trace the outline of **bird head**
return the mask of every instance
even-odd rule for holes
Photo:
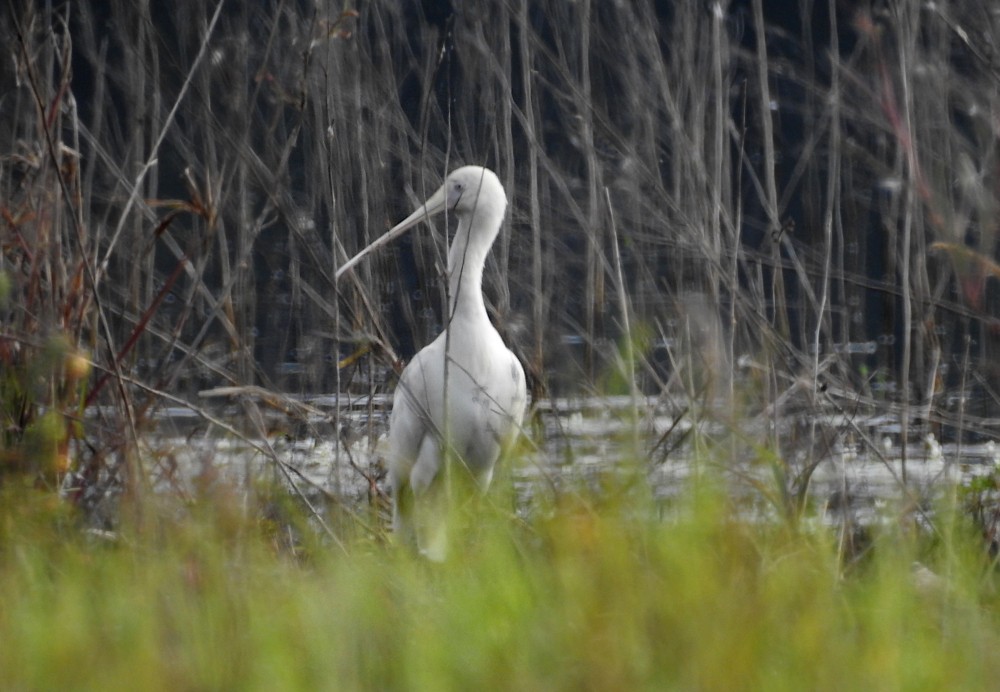
[[[459,215],[467,214],[472,215],[478,211],[503,213],[508,202],[500,181],[493,171],[479,166],[465,166],[455,170],[448,175],[441,188],[425,203],[424,208],[428,214],[437,213],[446,209]],[[436,208],[431,211],[432,203]]]
[[[471,165],[458,168],[449,174],[440,188],[410,215],[341,266],[336,275],[337,279],[370,252],[398,237],[421,221],[447,211],[461,218],[490,218],[497,222],[480,225],[493,232],[486,245],[492,243],[507,205],[507,199],[502,185],[494,172],[484,167]]]

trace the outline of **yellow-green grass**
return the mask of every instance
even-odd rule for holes
[[[617,503],[572,493],[526,520],[513,518],[491,502],[478,506],[475,526],[458,532],[448,562],[434,565],[360,536],[347,541],[348,554],[310,538],[297,553],[276,546],[274,526],[253,517],[243,518],[232,502],[203,503],[189,513],[155,512],[152,499],[115,541],[78,531],[70,513],[53,500],[7,489],[0,514],[0,689],[418,689],[422,690],[685,689],[994,689],[1000,677],[1000,617],[992,569],[979,541],[959,520],[928,537],[900,522],[878,531],[867,556],[845,567],[835,531],[738,519],[718,493],[692,488],[665,521],[634,498]],[[937,574],[937,580],[914,577],[916,558]]]

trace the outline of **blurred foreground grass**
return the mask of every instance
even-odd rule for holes
[[[0,686],[4,689],[840,689],[993,689],[1000,676],[1000,617],[994,571],[978,540],[958,522],[929,539],[899,525],[881,530],[865,557],[844,568],[834,532],[736,520],[717,493],[693,488],[669,520],[578,495],[522,522],[487,507],[445,565],[430,565],[361,538],[348,545],[349,556],[309,539],[295,555],[279,547],[267,522],[245,519],[232,502],[200,507],[183,517],[146,510],[141,529],[125,530],[113,540],[81,533],[51,495],[0,503]],[[918,559],[938,576],[913,571]]]

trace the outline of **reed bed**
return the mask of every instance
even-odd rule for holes
[[[1,616],[0,680],[5,686],[376,687],[986,687],[996,676],[997,473],[991,459],[959,483],[968,448],[997,438],[996,309],[998,21],[991,8],[910,1],[866,7],[816,0],[796,4],[508,1],[464,3],[236,3],[196,0],[169,7],[135,3],[6,3],[0,11],[0,114],[0,546]],[[565,408],[624,420],[626,462],[578,487],[544,478],[541,499],[525,510],[506,476],[461,558],[436,570],[389,549],[378,441],[400,364],[441,329],[447,228],[418,233],[335,283],[336,267],[423,200],[448,170],[466,162],[494,168],[511,198],[507,221],[485,272],[491,316],[528,371],[534,405],[522,457],[567,450]],[[895,483],[872,525],[844,510],[824,525],[830,505],[850,506],[854,486],[822,498],[809,491],[817,468],[862,457],[885,466]],[[330,440],[335,477],[351,476],[366,492],[313,487],[279,449],[283,441]],[[201,453],[194,472],[180,463],[179,443],[238,441],[263,471],[227,476],[215,452]],[[691,466],[690,479],[666,500],[649,492],[649,476],[675,458]],[[948,447],[945,478],[930,484],[914,481],[921,444],[937,453]]]

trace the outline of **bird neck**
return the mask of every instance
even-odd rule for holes
[[[449,251],[448,262],[450,309],[452,318],[488,320],[482,292],[482,281],[485,262],[488,253],[498,232],[502,220],[503,208],[497,212],[480,205],[472,217],[464,216],[459,219],[458,229]]]

